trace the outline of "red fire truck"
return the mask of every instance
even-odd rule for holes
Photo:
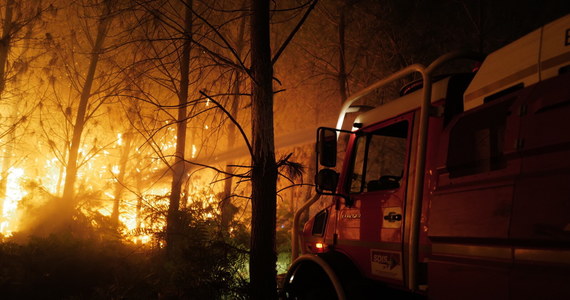
[[[295,229],[299,227],[299,216],[322,195],[329,195],[330,203],[309,219],[301,233],[293,230],[293,262],[283,282],[284,296],[289,299],[380,299],[416,297],[434,299],[570,299],[570,15],[567,15],[488,55],[476,73],[435,76],[435,71],[448,62],[461,58],[477,59],[476,55],[457,53],[444,55],[428,66],[412,65],[372,85],[351,97],[343,104],[337,128],[319,128],[317,135],[317,196],[307,202],[295,215]],[[358,115],[351,130],[341,130],[345,114],[356,101],[391,82],[413,73],[421,74],[422,80],[401,97]],[[337,151],[343,134],[349,136],[342,165],[337,163]],[[298,257],[299,245],[303,254]]]

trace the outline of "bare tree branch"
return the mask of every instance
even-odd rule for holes
[[[220,108],[237,127],[241,134],[251,156],[253,156],[253,150],[249,140],[242,127],[241,126],[225,108],[219,103],[206,94],[204,91],[200,91],[200,95],[201,94],[206,97]]]
[[[271,62],[273,64],[275,64],[279,58],[282,53],[288,45],[304,23],[308,17],[310,13],[314,8],[318,1],[319,0],[313,0],[312,4],[309,7],[301,19],[297,24],[296,26],[291,32],[287,38],[276,53]]]

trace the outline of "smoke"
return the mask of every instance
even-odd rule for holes
[[[101,198],[98,193],[81,194],[76,197],[82,201],[75,200],[73,203],[67,203],[60,197],[55,196],[35,181],[30,181],[25,183],[24,187],[28,193],[19,201],[18,205],[17,216],[18,224],[16,224],[17,232],[11,240],[20,243],[25,243],[31,237],[47,237],[53,234],[70,234],[79,238],[87,238],[100,237],[103,233],[113,235],[117,238],[116,230],[113,230],[110,218],[105,216],[93,209],[87,204],[98,206]]]

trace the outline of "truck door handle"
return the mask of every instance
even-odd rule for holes
[[[384,220],[387,220],[388,222],[392,222],[401,221],[402,219],[402,215],[400,214],[396,214],[395,212],[391,212],[387,214],[389,215],[384,216]]]

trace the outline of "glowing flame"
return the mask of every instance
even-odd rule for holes
[[[4,201],[2,214],[0,220],[1,220],[0,227],[0,233],[5,236],[11,236],[13,231],[17,230],[17,224],[18,216],[17,211],[18,203],[27,193],[21,188],[21,180],[24,174],[24,170],[21,168],[9,168],[6,184],[6,197],[2,200]]]
[[[44,168],[49,171],[43,176],[42,180],[42,184],[49,192],[53,194],[57,194],[59,189],[58,183],[60,176],[58,173],[60,169],[59,163],[57,159],[53,157],[53,159],[45,161]],[[62,170],[62,176],[65,176],[65,172],[66,171]]]
[[[86,144],[81,147],[79,153],[83,162],[77,174],[78,197],[88,194],[85,201],[90,201],[82,212],[88,216],[95,211],[110,220],[117,197],[119,201],[119,227],[124,240],[139,244],[156,243],[155,233],[164,231],[166,223],[164,214],[169,204],[170,184],[166,177],[161,177],[161,181],[156,181],[157,174],[163,174],[165,168],[164,160],[156,156],[154,152],[137,147],[132,148],[132,157],[126,166],[118,163],[126,143],[122,134],[112,134],[116,139],[112,146],[105,149]],[[65,173],[61,157],[57,158],[44,156],[33,161],[20,160],[21,166],[10,168],[6,180],[6,197],[0,200],[3,204],[0,214],[0,237],[8,237],[26,225],[25,211],[18,208],[18,204],[28,193],[29,185],[23,185],[27,181],[37,183],[41,189],[56,197],[61,195],[64,183]],[[191,189],[185,191],[186,205],[202,210],[202,218],[207,219],[214,218],[220,214],[215,192],[208,188],[207,183],[200,184],[193,177]],[[176,149],[175,128],[169,128],[157,145],[166,157]],[[198,155],[197,145],[192,145],[191,150],[192,159]],[[43,201],[40,195],[38,199],[30,198],[30,202]],[[119,187],[123,188],[122,192],[117,192]]]
[[[117,165],[113,165],[115,166],[112,166],[111,172],[116,175],[120,174],[120,167]]]

